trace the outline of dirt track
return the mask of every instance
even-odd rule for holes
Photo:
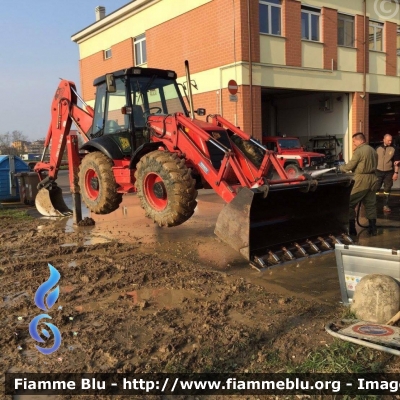
[[[193,254],[182,254],[169,256],[141,252],[140,242],[136,245],[112,242],[87,245],[87,228],[80,228],[77,232],[65,233],[65,228],[54,222],[45,220],[15,221],[4,217],[0,222],[1,267],[2,319],[0,338],[2,372],[128,372],[222,372],[252,372],[275,371],[288,362],[299,362],[317,345],[331,341],[323,331],[324,321],[340,312],[338,307],[275,294],[230,273],[214,270],[199,263]],[[28,324],[40,311],[33,302],[35,291],[49,276],[48,262],[61,273],[59,298],[51,313],[53,322],[62,332],[62,347],[50,356],[41,355],[33,346],[37,343],[29,336]]]
[[[0,221],[0,288],[3,298],[0,308],[3,317],[0,329],[0,362],[2,372],[279,372],[286,372],[287,366],[302,363],[309,353],[334,341],[324,330],[324,324],[342,316],[339,287],[333,299],[324,297],[323,278],[314,275],[319,266],[309,262],[291,266],[271,275],[272,282],[269,286],[264,283],[268,276],[263,277],[243,265],[221,267],[205,262],[197,248],[201,248],[201,241],[189,247],[179,240],[162,245],[157,241],[144,245],[141,238],[120,239],[110,240],[93,234],[95,227],[72,228],[64,222],[39,219],[19,220],[3,217]],[[29,336],[28,325],[33,317],[41,313],[33,301],[36,290],[49,276],[48,262],[61,273],[59,300],[49,313],[62,334],[62,344],[58,351],[48,356],[41,355],[34,347],[37,343]],[[299,287],[300,276],[308,277],[321,286],[313,293],[306,278]],[[331,280],[337,273],[330,268],[326,270]],[[285,275],[288,289],[282,290]],[[324,262],[332,263],[332,257]]]

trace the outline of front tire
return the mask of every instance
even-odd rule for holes
[[[96,214],[107,214],[112,212],[117,209],[122,201],[122,194],[117,192],[117,186],[113,172],[113,161],[108,157],[102,153],[98,152],[94,152],[86,155],[82,160],[79,171],[79,185],[82,199],[89,209]]]
[[[287,174],[289,179],[291,179],[295,178],[301,174],[302,173],[300,169],[297,164],[295,164],[291,163],[293,164],[288,164],[285,168],[286,174]]]
[[[195,187],[195,181],[191,176],[191,171],[185,166],[185,161],[181,159],[174,153],[156,150],[143,156],[137,165],[137,169],[135,173],[137,191],[142,207],[146,211],[146,216],[149,217],[161,227],[170,227],[180,225],[189,219],[193,214],[197,204],[196,198],[198,193]]]

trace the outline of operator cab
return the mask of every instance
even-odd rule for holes
[[[90,137],[97,142],[104,140],[108,142],[111,138],[120,149],[122,157],[130,155],[141,145],[149,141],[147,125],[147,118],[151,115],[169,115],[178,112],[189,115],[176,81],[176,73],[172,71],[147,68],[135,67],[102,76],[93,82],[97,89],[94,110],[94,117]]]

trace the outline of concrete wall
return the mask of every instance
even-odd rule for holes
[[[345,142],[349,133],[348,116],[348,96],[344,93],[315,93],[311,92],[308,94],[301,94],[285,99],[276,99],[274,102],[277,108],[277,133],[289,136],[296,136],[300,138],[303,145],[310,145],[309,139],[314,136],[335,136]],[[320,110],[321,102],[327,100],[330,107],[329,112]]]
[[[278,36],[265,35],[261,34],[260,37],[260,59],[261,63],[272,64],[285,65],[285,38]]]
[[[342,47],[338,47],[338,60],[337,69],[343,71],[352,72],[356,72],[357,70],[357,50],[354,48]]]
[[[369,56],[369,72],[372,76],[372,74],[381,75],[385,75],[386,73],[386,54],[383,52],[374,51],[370,51]]]

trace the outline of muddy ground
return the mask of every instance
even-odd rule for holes
[[[128,240],[93,240],[90,234],[93,227],[65,229],[65,222],[34,218],[17,220],[4,216],[0,219],[0,291],[2,298],[0,305],[0,367],[3,377],[5,372],[125,372],[140,373],[163,372],[286,372],[290,368],[304,362],[310,353],[330,345],[335,340],[323,330],[326,322],[339,320],[346,310],[338,301],[323,301],[317,297],[285,293],[257,283],[257,279],[246,279],[246,273],[239,274],[228,265],[217,268],[213,264],[202,261],[194,243],[192,247],[184,246],[179,242],[171,242],[169,248],[159,247],[157,242],[144,246],[140,238]],[[48,356],[40,354],[34,347],[36,343],[29,335],[28,326],[33,317],[41,313],[33,301],[36,290],[49,276],[48,262],[61,273],[59,298],[49,313],[62,334],[62,344],[58,351]],[[303,269],[299,274],[307,273],[307,264],[296,266]],[[397,370],[397,360],[392,360],[392,370]]]

